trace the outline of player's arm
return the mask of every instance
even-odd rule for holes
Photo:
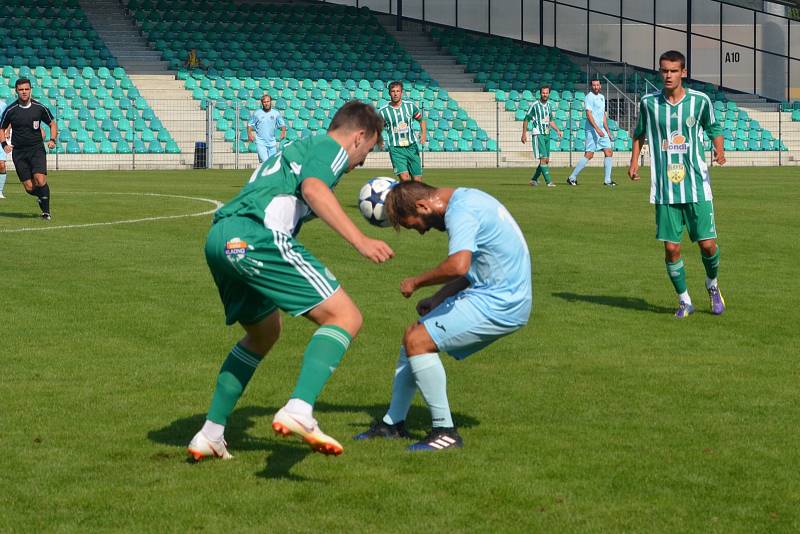
[[[427,141],[427,126],[426,122],[423,118],[421,111],[418,107],[415,106],[414,112],[414,119],[420,123],[420,142],[424,145]]]
[[[335,196],[326,183],[320,179],[312,177],[308,177],[303,180],[301,187],[303,198],[316,215],[332,228],[357,250],[363,256],[376,263],[381,263],[393,257],[395,252],[383,241],[372,239],[363,234],[346,214]]]
[[[591,110],[587,109],[586,112],[587,119],[592,126],[595,131],[602,137],[606,135],[605,134],[602,130],[602,129],[598,127],[597,123],[596,123],[592,113]]]
[[[640,102],[639,109],[639,113],[636,127],[633,134],[632,151],[630,163],[628,171],[629,178],[633,180],[639,180],[638,172],[639,168],[639,160],[646,133],[647,119],[646,107],[644,102]]]
[[[524,145],[527,141],[527,132],[529,124],[529,120],[527,116],[526,116],[522,123],[521,141]]]
[[[714,152],[714,161],[722,166],[726,163],[724,144],[723,130],[719,123],[716,119],[709,101],[707,101],[700,114],[700,124],[712,141]]]
[[[610,140],[613,141],[613,139],[611,135],[611,130],[608,124],[608,114],[606,113],[603,120],[604,121],[605,131],[608,135]]]
[[[247,128],[248,141],[253,142],[255,139],[255,133],[251,124],[249,122]]]
[[[7,114],[5,111],[0,119],[0,143],[4,143],[3,147],[7,152],[11,150],[4,146],[6,145],[9,137],[7,131],[10,130],[10,120],[7,116]]]
[[[448,283],[465,276],[471,267],[472,253],[470,250],[462,250],[449,256],[432,270],[423,273],[414,277],[407,278],[401,282],[401,293],[407,298],[411,296],[417,289],[428,286]]]
[[[554,129],[559,137],[563,137],[563,132],[558,128],[557,124],[554,119],[554,118],[551,113],[550,121],[549,123],[550,127]]]
[[[454,295],[470,286],[469,280],[465,277],[460,277],[446,284],[430,297],[420,300],[416,307],[417,312],[421,316],[426,314],[443,302],[447,297]]]

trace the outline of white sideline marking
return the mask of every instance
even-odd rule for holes
[[[136,219],[93,223],[52,226],[42,226],[0,230],[0,233],[13,233],[54,230],[59,229],[82,228],[123,224],[130,224],[161,220],[195,217],[212,214],[224,204],[217,200],[199,197],[165,194],[147,193],[101,192],[60,192],[59,195],[66,194],[82,194],[148,196],[172,198],[192,200],[206,202],[214,205],[214,209],[196,213],[177,215],[148,217]]]

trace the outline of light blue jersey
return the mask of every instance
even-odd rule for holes
[[[601,94],[594,95],[596,94],[590,92],[585,98],[585,111],[591,111],[595,124],[601,129],[605,130],[604,124],[605,112],[605,96]],[[585,121],[585,129],[594,131],[594,128],[587,117]]]
[[[492,196],[475,189],[459,188],[451,196],[445,214],[445,224],[449,238],[449,255],[466,250],[472,251],[472,263],[466,276],[470,283],[469,287],[446,300],[421,319],[439,350],[447,352],[458,358],[466,357],[503,336],[515,331],[528,322],[532,306],[531,259],[525,239],[519,227],[507,209]]]
[[[257,144],[262,144],[268,147],[273,147],[277,144],[276,137],[276,130],[285,127],[285,123],[279,111],[273,108],[268,113],[261,109],[257,110],[252,114],[248,124],[255,132]]]

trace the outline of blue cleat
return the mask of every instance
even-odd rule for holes
[[[711,310],[712,314],[717,315],[721,315],[725,310],[725,302],[723,297],[717,286],[713,286],[708,288],[708,292],[710,299],[711,306]]]
[[[427,451],[434,451],[452,448],[459,448],[463,447],[463,440],[454,427],[447,428],[441,427],[434,427],[424,440],[409,446],[407,450],[412,452]]]
[[[694,313],[695,309],[693,305],[682,301],[680,301],[678,310],[675,313],[675,317],[681,319],[686,318],[690,315]]]
[[[387,439],[397,439],[399,438],[412,439],[412,436],[407,432],[403,420],[395,424],[388,424],[381,420],[375,420],[367,431],[358,434],[352,437],[356,440],[364,440],[380,438]]]

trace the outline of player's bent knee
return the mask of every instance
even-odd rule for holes
[[[415,323],[406,329],[403,339],[403,344],[409,357],[432,352],[436,352],[437,348],[424,325],[420,323]]]
[[[359,309],[344,290],[341,288],[330,297],[315,308],[311,310],[305,315],[319,325],[335,325],[345,330],[354,339],[360,330],[363,323],[363,317]]]
[[[588,160],[589,160],[593,159],[594,153],[590,152],[588,152],[584,154],[584,157]]]
[[[242,340],[243,345],[251,351],[264,355],[269,351],[279,338],[282,327],[282,320],[278,311],[276,311],[271,314],[257,323],[252,325],[242,325],[247,333]]]

